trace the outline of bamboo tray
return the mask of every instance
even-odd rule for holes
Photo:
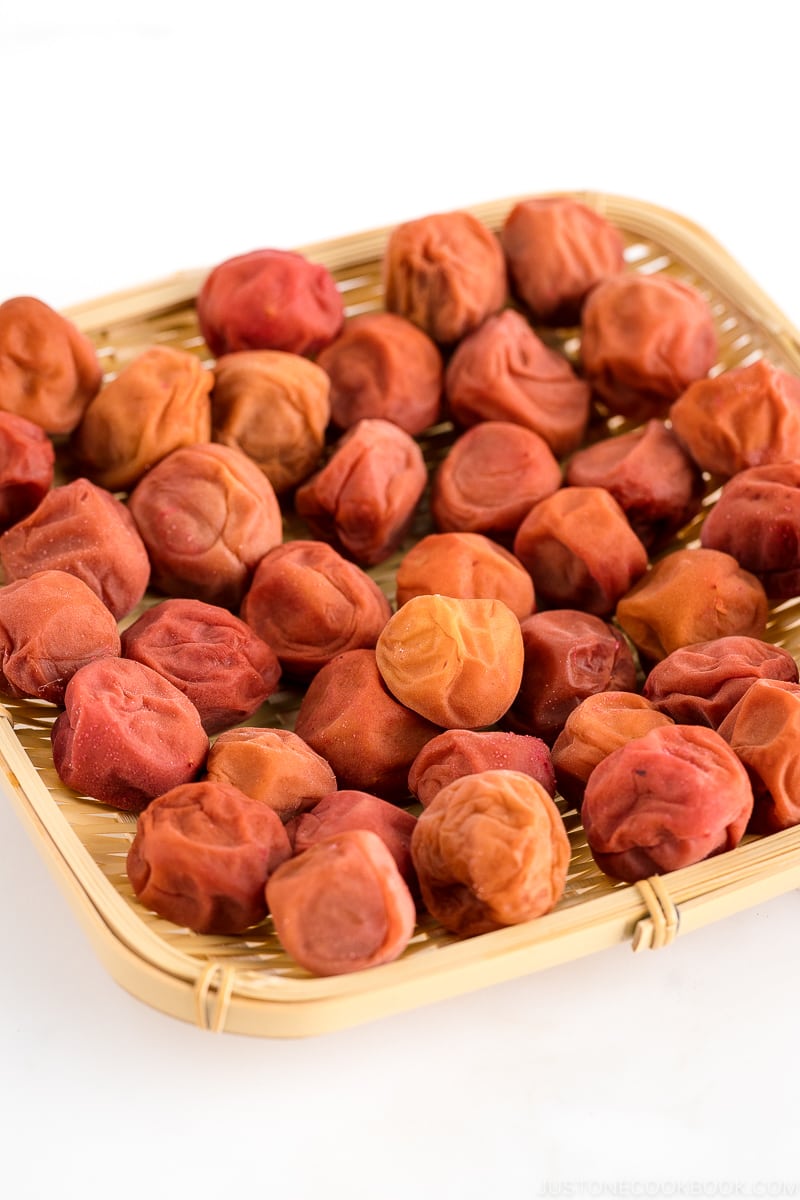
[[[635,885],[614,882],[596,869],[575,811],[563,810],[573,850],[565,895],[554,912],[536,921],[458,942],[429,919],[421,921],[405,954],[394,963],[351,975],[313,979],[284,954],[268,921],[240,937],[199,936],[158,918],[138,904],[124,872],[136,819],[79,797],[60,784],[50,754],[50,728],[58,710],[39,701],[8,701],[0,711],[0,782],[67,897],[101,961],[119,985],[158,1010],[208,1029],[285,1038],[326,1032],[513,978],[628,940],[636,950],[667,945],[675,936],[800,886],[800,827],[759,839],[703,863]],[[800,374],[800,334],[717,243],[695,224],[658,207],[630,199],[591,193],[571,193],[607,216],[624,233],[629,268],[646,272],[663,272],[696,285],[712,305],[720,340],[718,371],[763,357]],[[192,303],[205,272],[194,271],[67,310],[67,315],[94,340],[109,375],[152,343],[169,344],[206,356]],[[346,301],[348,315],[381,308],[380,257],[389,230],[383,229],[301,248],[302,252],[333,270]],[[781,605],[771,616],[768,637],[800,656],[800,600]],[[291,727],[299,697],[285,691],[272,698],[251,722]],[[515,198],[475,206],[470,210],[494,230],[499,229]],[[423,440],[429,463],[435,462],[451,435],[444,425]],[[392,597],[394,568],[405,548],[372,573]],[[679,544],[693,544],[702,515],[680,534]],[[561,342],[568,355],[578,350],[577,337],[566,334]],[[424,507],[411,537],[429,531]]]

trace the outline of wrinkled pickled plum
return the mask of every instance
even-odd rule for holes
[[[529,775],[540,783],[551,796],[555,794],[555,779],[549,749],[542,740],[533,736],[497,731],[478,731],[455,729],[442,733],[427,743],[415,758],[409,773],[409,788],[423,806],[429,806],[436,794],[454,779],[488,770],[512,770]]]
[[[16,581],[0,589],[0,693],[14,697],[30,697],[59,704],[63,701],[65,688],[76,671],[95,660],[120,655],[120,639],[115,618],[93,591],[81,579],[62,571],[47,570]]]
[[[138,819],[137,832],[127,857],[127,874],[140,902],[164,918],[199,933],[240,934],[266,916],[265,886],[271,873],[290,856],[291,848],[284,829],[274,812],[228,785],[202,781],[178,786],[153,801]]]
[[[419,541],[404,557],[398,567],[396,581],[398,607],[417,595],[436,594],[465,599],[497,599],[505,603],[520,620],[530,615],[534,607],[534,590],[531,578],[518,559],[496,543],[480,534],[453,532],[428,535]]]
[[[583,308],[581,352],[584,375],[611,411],[639,419],[665,415],[670,405],[694,381],[705,377],[717,358],[717,339],[711,312],[703,296],[689,285],[666,276],[631,273],[611,277],[598,284],[590,293]]]
[[[368,830],[378,835],[390,851],[404,880],[413,892],[418,887],[411,857],[410,844],[417,818],[408,811],[366,792],[350,790],[333,791],[322,798],[313,808],[294,819],[287,828],[296,854],[302,853],[317,842],[348,830]]]
[[[55,454],[52,442],[40,426],[21,416],[0,410],[0,533],[25,517],[33,511],[53,484]]]
[[[278,351],[263,350],[225,355],[217,361],[214,370],[214,386],[211,400],[214,441],[241,449],[257,464],[280,494],[303,481],[317,466],[324,446],[325,432],[330,417],[329,382],[322,369],[300,356]]]
[[[759,678],[771,678],[794,683],[798,682],[798,669],[793,657],[787,651],[753,637],[728,636],[679,648],[673,651],[653,667],[645,682],[643,693],[658,709],[679,723],[705,725],[718,730],[722,722],[752,684]]]
[[[286,672],[299,677],[309,677],[341,652],[358,648],[373,648],[392,611],[388,601],[374,581],[356,565],[344,559],[328,544],[316,541],[296,540],[271,550],[259,563],[241,609],[243,619],[273,648]]]
[[[617,501],[602,487],[566,487],[540,501],[523,520],[514,539],[514,553],[531,574],[538,598],[548,605],[581,609],[598,616],[610,616],[619,600],[647,569],[647,551],[633,531]]]
[[[445,386],[449,408],[455,420],[464,427],[485,420],[509,421],[531,430],[543,438],[556,456],[575,450],[584,434],[589,418],[590,388],[577,377],[566,359],[543,343],[520,314],[510,308],[487,320],[458,346],[447,368]]]
[[[423,745],[439,731],[436,726],[396,700],[385,686],[377,667],[375,651],[364,649],[343,652],[322,668],[311,682],[301,702],[295,726],[296,733],[329,762],[341,788],[366,791],[387,799],[399,799],[406,796],[408,772],[412,762]]]
[[[334,424],[345,430],[363,419],[378,418],[391,421],[411,435],[419,434],[438,420],[440,415],[443,374],[441,355],[435,343],[411,322],[393,313],[377,312],[360,315],[348,321],[338,339],[318,356],[318,363],[331,378],[331,415]]]
[[[389,237],[384,257],[383,272],[386,309],[410,320],[438,343],[451,344],[474,329],[488,316],[501,308],[506,297],[506,274],[503,254],[497,238],[476,218],[465,211],[431,215],[396,226]]]
[[[755,575],[763,585],[768,596],[776,600],[792,599],[800,593],[800,463],[784,463],[751,468],[740,472],[724,486],[719,499],[706,518],[701,531],[701,542],[704,547],[723,551],[733,556],[741,567]]]
[[[204,763],[209,744],[198,713],[187,697],[165,678],[140,663],[120,658],[104,658],[86,665],[72,676],[64,695],[65,710],[57,719],[52,730],[53,763],[64,784],[105,804],[124,810],[140,811],[155,797],[194,778]]]
[[[559,811],[546,790],[530,776],[509,770],[491,770],[458,778],[442,789],[418,819],[412,838],[412,855],[426,908],[450,931],[466,937],[527,921],[550,911],[562,896],[570,854],[569,843]]]
[[[102,377],[101,368],[92,342],[69,321],[40,300],[30,297],[15,297],[0,304],[0,409],[24,417],[50,434],[68,434],[77,426],[87,406],[100,388]]]
[[[249,626],[225,609],[196,600],[176,598],[163,601],[149,609],[122,633],[122,655],[152,668],[166,678],[188,697],[198,710],[204,728],[208,734],[217,733],[246,719],[275,691],[280,675],[280,666],[273,650]]]
[[[561,469],[544,439],[532,431],[508,421],[482,421],[456,439],[434,475],[431,493],[431,511],[438,530],[475,532],[506,540],[510,539],[534,504],[557,490],[561,484]]]
[[[800,757],[797,752],[800,729],[800,687],[795,683],[769,679],[761,679],[754,682],[720,725],[719,732],[744,765],[752,785],[755,799],[752,826],[757,832],[774,832],[800,824]]]
[[[719,551],[707,549],[682,549],[666,555],[618,602],[616,619],[645,658],[655,662],[681,647],[726,636],[737,635],[760,638],[765,632],[767,616],[767,600],[762,586],[754,576],[742,570],[732,556]]]
[[[636,689],[636,668],[631,652],[621,635],[610,625],[593,615],[574,610],[564,609],[534,614],[521,624],[524,649],[523,682],[506,720],[515,728],[552,743],[563,727],[571,711],[586,697],[600,692],[621,690],[632,691]]]
[[[553,746],[552,759],[559,790],[564,798],[577,806],[581,804],[588,779],[599,762],[628,741],[643,736],[653,728],[672,723],[671,718],[659,712],[653,704],[635,692],[605,691],[586,697],[569,715]]]
[[[305,519],[316,536],[339,544],[346,553],[361,563],[373,565],[386,559],[402,540],[427,482],[427,472],[421,450],[415,441],[396,425],[384,420],[361,420],[341,439],[327,464],[298,489],[295,499],[297,513]]]
[[[129,613],[143,597],[150,577],[150,563],[146,549],[128,509],[112,494],[83,478],[50,490],[33,513],[0,537],[0,561],[9,580],[20,579],[41,570],[61,570],[82,579],[118,619]]]
[[[213,354],[219,356],[233,352],[263,349],[275,349],[303,355],[314,355],[335,339],[344,321],[343,303],[331,273],[323,265],[312,263],[298,252],[263,248],[224,261],[214,268],[201,287],[197,300],[197,314],[202,334]]]
[[[730,369],[710,379],[701,379],[690,385],[671,407],[669,414],[673,429],[694,460],[701,468],[721,477],[729,477],[746,468],[800,459],[800,379],[762,359],[746,366]]]
[[[131,488],[152,467],[178,448],[208,441],[211,434],[211,409],[209,395],[214,377],[196,357],[184,351],[165,346],[149,348],[125,367],[90,403],[74,436],[75,453],[85,472],[95,483],[112,491]]]
[[[605,488],[621,506],[632,528],[645,546],[657,545],[680,529],[699,508],[702,494],[702,476],[673,433],[662,421],[652,420],[638,429],[602,440],[577,452],[566,465],[565,480],[568,485]]]
[[[589,846],[600,868],[611,876],[631,882],[681,868],[736,847],[745,831],[753,806],[753,795],[744,766],[717,732],[697,726],[662,725],[616,750],[595,767],[586,786],[581,815]]]
[[[416,916],[415,904],[388,848],[378,835],[368,830],[347,830],[319,841],[278,868],[267,884],[266,897],[279,939],[289,954],[302,966],[314,974],[326,976],[346,973],[389,962],[400,956],[413,934]]]
[[[335,789],[336,780],[331,766],[295,733],[282,729],[246,727],[226,731],[217,738],[209,752],[206,767],[208,778],[233,785],[246,794],[268,805],[285,821],[315,806],[321,798]]]
[[[168,594],[193,598],[228,607],[239,607],[257,564],[267,552],[282,541],[282,518],[273,488],[258,467],[239,450],[211,443],[184,448],[173,452],[142,479],[131,496],[128,504],[151,559],[153,585]]]
[[[517,296],[525,303],[535,319],[549,323],[571,324],[578,321],[585,296],[598,281],[624,270],[623,241],[619,232],[596,211],[569,197],[534,197],[517,203],[506,219],[500,234],[512,287]]]
[[[507,711],[517,693],[522,675],[523,647],[519,621],[505,604],[497,600],[459,599],[438,595],[423,595],[409,600],[387,623],[376,645],[376,659],[383,681],[398,701],[428,720],[447,728],[476,728],[494,723]]]

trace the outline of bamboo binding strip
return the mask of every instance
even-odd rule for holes
[[[637,923],[632,940],[632,949],[636,952],[646,948],[658,949],[670,944],[678,934],[680,925],[680,914],[672,898],[662,877],[654,876],[638,882],[637,887],[647,906],[650,915]]]

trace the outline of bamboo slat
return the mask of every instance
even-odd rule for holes
[[[364,972],[326,979],[311,978],[283,953],[269,921],[238,938],[199,936],[162,920],[139,905],[125,875],[125,858],[135,830],[135,819],[73,794],[58,781],[50,751],[50,728],[58,710],[41,702],[7,700],[0,712],[0,777],[34,842],[59,883],[100,958],[117,982],[149,1005],[205,1028],[262,1036],[302,1036],[350,1025],[518,976],[629,940],[635,950],[665,947],[678,936],[800,885],[800,828],[748,842],[732,852],[636,886],[609,880],[594,864],[576,813],[562,805],[572,847],[571,867],[564,897],[554,912],[533,922],[458,942],[429,919],[422,919],[405,954],[396,962]],[[774,304],[708,234],[684,218],[653,205],[622,197],[583,192],[571,194],[601,211],[623,231],[630,270],[661,271],[697,286],[710,302],[721,340],[717,371],[765,357],[800,374],[800,335]],[[209,358],[195,319],[194,298],[207,270],[196,270],[65,310],[67,315],[94,340],[109,377],[150,344],[169,344]],[[350,315],[382,307],[380,262],[388,228],[298,248],[333,271]],[[800,601],[791,601],[772,612],[767,637],[800,656]],[[288,689],[271,698],[252,722],[292,728],[299,697]],[[405,545],[387,562],[370,572],[392,599],[396,564],[410,543],[431,529],[424,504]],[[421,439],[430,466],[440,461],[453,432],[444,424]],[[470,210],[496,231],[517,197],[474,206]],[[675,544],[693,545],[702,515],[681,532]],[[576,331],[567,331],[561,340],[566,353],[575,355]]]

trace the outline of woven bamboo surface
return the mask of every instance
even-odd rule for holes
[[[629,939],[636,949],[665,945],[678,934],[800,885],[800,828],[752,841],[730,853],[639,886],[613,882],[594,865],[576,812],[562,808],[573,849],[566,891],[555,912],[536,921],[460,942],[423,917],[406,952],[396,963],[330,979],[313,979],[283,952],[268,921],[241,937],[199,936],[161,919],[138,904],[124,871],[136,819],[75,795],[58,781],[50,750],[50,728],[59,710],[43,702],[6,700],[7,719],[0,719],[0,767],[22,818],[78,915],[102,961],[120,984],[152,1006],[208,1028],[267,1036],[295,1036],[326,1031],[507,979]],[[719,332],[720,355],[715,372],[765,357],[781,366],[800,373],[800,337],[782,314],[709,235],[681,217],[640,201],[588,193],[571,193],[601,211],[623,231],[630,270],[664,273],[694,285],[709,300]],[[150,344],[164,344],[188,350],[205,360],[209,354],[198,331],[193,300],[206,272],[196,271],[71,309],[66,313],[94,339],[109,378]],[[381,308],[380,258],[388,231],[384,229],[299,249],[332,270],[344,295],[348,316]],[[768,637],[800,657],[800,601],[791,601],[772,611]],[[287,690],[272,697],[249,723],[292,728],[300,694]],[[370,572],[393,600],[395,565],[410,544],[432,528],[424,501],[405,545],[388,561]],[[431,468],[441,459],[453,435],[444,424],[420,439]],[[515,199],[475,206],[470,210],[497,231]],[[579,344],[575,330],[557,335],[566,354],[575,357]],[[697,536],[702,514],[672,544],[692,545]],[[296,518],[286,515],[285,537],[304,533]],[[607,424],[612,431],[627,427],[618,417]]]

